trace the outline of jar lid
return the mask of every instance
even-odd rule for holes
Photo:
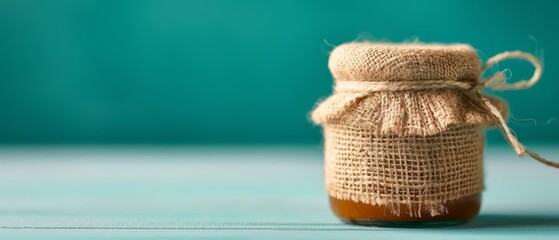
[[[466,82],[477,81],[480,73],[480,60],[474,48],[467,44],[451,44],[447,45],[439,44],[406,43],[402,44],[388,43],[353,42],[337,46],[331,54],[329,60],[329,68],[335,80],[340,81],[402,81],[425,80],[452,80]]]
[[[337,91],[315,107],[311,115],[313,121],[318,124],[340,124],[370,131],[379,136],[391,135],[406,136],[412,135],[429,136],[457,127],[469,125],[490,126],[494,124],[494,118],[481,103],[468,95],[473,93],[470,89],[442,88],[421,89],[414,86],[414,90],[396,91]],[[336,47],[330,55],[329,66],[338,88],[341,82],[352,85],[356,82],[362,82],[356,85],[375,85],[381,82],[390,82],[394,85],[418,86],[427,81],[433,80],[437,81],[470,83],[473,87],[477,82],[481,71],[480,60],[474,48],[466,44],[454,44],[448,45],[428,44],[349,43]],[[484,96],[501,111],[501,115],[506,116],[508,111],[506,102],[496,98]],[[375,82],[371,84],[363,82]]]

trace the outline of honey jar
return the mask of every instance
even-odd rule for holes
[[[535,83],[541,75],[541,64],[534,56],[520,52],[507,52],[489,59],[483,67],[474,48],[467,44],[432,44],[412,43],[406,44],[355,42],[338,46],[330,54],[328,66],[335,81],[333,94],[317,105],[311,115],[314,123],[322,125],[324,135],[325,181],[332,211],[343,221],[358,224],[388,226],[445,226],[463,223],[473,219],[479,212],[483,187],[483,155],[485,143],[484,130],[495,125],[500,130],[519,156],[528,154],[540,162],[554,166],[558,165],[546,160],[527,150],[512,134],[505,121],[507,114],[507,104],[503,100],[483,94],[482,89],[486,87],[497,89],[516,89],[528,87]],[[502,71],[486,79],[481,79],[482,73],[495,63],[509,58],[519,58],[527,60],[535,66],[536,70],[532,79],[512,84],[505,83],[506,77]]]

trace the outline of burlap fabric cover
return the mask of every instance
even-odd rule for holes
[[[375,205],[385,206],[395,214],[406,213],[415,218],[426,214],[432,216],[445,214],[444,203],[481,192],[483,188],[483,174],[482,163],[484,143],[484,128],[493,124],[493,117],[469,96],[470,92],[454,88],[439,88],[435,87],[412,89],[392,89],[381,91],[363,91],[357,86],[350,85],[335,91],[330,97],[318,104],[312,113],[312,119],[315,123],[323,125],[325,142],[325,171],[327,192],[332,197]],[[480,76],[480,61],[475,50],[468,45],[462,45],[349,43],[336,47],[330,55],[329,67],[337,85],[364,82],[409,82],[411,86],[431,80],[455,81],[476,84]],[[498,99],[486,97],[505,114],[507,105]]]

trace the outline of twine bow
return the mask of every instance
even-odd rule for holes
[[[489,68],[501,61],[509,59],[519,59],[526,60],[534,66],[535,70],[532,77],[528,80],[523,80],[513,83],[506,83],[507,78],[505,75],[507,70],[501,71],[486,79],[482,79],[474,85],[470,83],[445,80],[398,81],[392,82],[374,82],[352,81],[337,81],[335,88],[336,92],[364,93],[392,91],[421,90],[439,88],[454,88],[469,91],[474,94],[466,94],[476,101],[490,113],[494,119],[499,130],[520,158],[527,154],[536,160],[547,165],[554,167],[559,168],[559,163],[550,161],[529,150],[521,143],[520,143],[507,124],[500,112],[482,93],[482,88],[487,88],[495,90],[516,90],[529,88],[539,81],[542,74],[542,66],[539,60],[531,54],[519,51],[512,51],[498,54],[490,58],[481,69],[482,74]]]
[[[483,103],[482,106],[484,106],[495,119],[497,127],[514,150],[519,157],[521,157],[527,154],[536,160],[544,164],[557,168],[559,168],[559,163],[550,161],[529,150],[521,143],[518,140],[509,127],[497,108],[486,98],[482,95],[481,91],[484,87],[496,90],[516,90],[529,88],[539,81],[542,74],[542,66],[539,60],[531,54],[519,51],[513,51],[509,52],[504,52],[496,55],[487,60],[487,61],[481,70],[482,73],[495,64],[506,59],[521,59],[526,60],[532,64],[535,69],[532,77],[528,80],[524,80],[513,83],[506,83],[506,78],[505,74],[506,70],[501,71],[490,77],[479,81],[479,84],[474,89],[479,100]]]

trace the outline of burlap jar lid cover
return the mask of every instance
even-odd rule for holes
[[[530,151],[519,142],[506,123],[506,103],[502,100],[482,94],[483,87],[498,90],[517,90],[531,87],[541,78],[542,66],[539,60],[531,54],[518,51],[504,52],[491,58],[482,66],[475,49],[466,44],[454,44],[450,45],[413,43],[405,44],[354,42],[337,46],[330,55],[329,68],[336,82],[333,94],[318,105],[312,113],[312,121],[318,124],[332,122],[354,125],[371,130],[378,135],[397,135],[402,136],[411,135],[428,136],[445,131],[452,127],[471,124],[495,125],[520,157],[526,154],[547,165],[559,168],[559,163],[549,161]],[[482,74],[495,64],[506,59],[521,59],[530,62],[535,68],[533,76],[528,80],[507,83],[506,70],[500,71],[488,78],[483,79]],[[424,99],[423,106],[429,107],[428,111],[419,112],[416,107],[405,102],[395,103],[387,103],[380,100],[386,98],[386,94],[414,94],[416,98]],[[362,105],[369,109],[360,109],[359,114],[354,114]],[[392,98],[397,100],[406,98]]]

